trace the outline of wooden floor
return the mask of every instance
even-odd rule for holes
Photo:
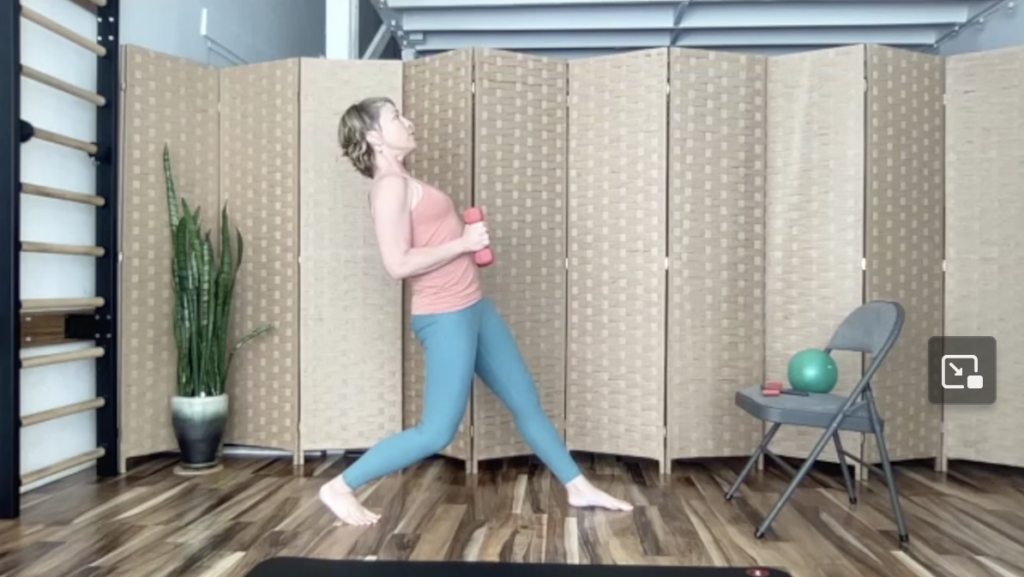
[[[345,461],[331,457],[293,470],[290,460],[231,458],[219,474],[189,478],[173,475],[174,458],[163,457],[135,467],[122,478],[98,481],[87,472],[26,494],[21,519],[0,522],[0,576],[241,576],[262,559],[281,555],[363,559],[454,559],[616,564],[722,565],[766,565],[784,568],[795,577],[937,575],[951,577],[1024,575],[1024,471],[953,463],[949,474],[939,475],[927,465],[901,467],[898,474],[912,542],[900,551],[884,486],[876,479],[861,486],[858,506],[850,508],[838,474],[817,473],[800,488],[765,540],[755,540],[752,530],[787,482],[773,469],[751,477],[742,493],[727,503],[722,494],[743,463],[731,460],[676,465],[671,479],[660,479],[655,465],[580,457],[585,469],[606,489],[639,505],[632,514],[569,510],[562,490],[545,469],[527,459],[482,464],[479,476],[467,478],[460,463],[438,458],[365,488],[366,503],[385,514],[377,527],[339,527],[315,498],[320,484],[344,469]]]

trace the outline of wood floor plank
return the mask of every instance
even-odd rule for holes
[[[903,551],[894,551],[893,556],[905,567],[909,570],[917,577],[934,577],[934,574],[928,570],[914,559]]]
[[[886,486],[877,476],[857,485],[858,503],[850,505],[837,467],[821,466],[796,490],[764,539],[756,539],[753,532],[789,482],[776,466],[753,472],[731,502],[723,496],[743,465],[742,458],[675,463],[670,476],[660,476],[655,463],[607,456],[576,455],[581,467],[596,485],[636,504],[633,512],[582,511],[568,506],[564,488],[536,458],[524,457],[483,462],[478,475],[467,475],[461,462],[439,456],[359,488],[358,495],[369,508],[383,514],[380,523],[369,527],[342,527],[317,498],[320,485],[344,471],[353,458],[329,454],[295,467],[289,458],[229,458],[222,471],[204,477],[176,477],[174,456],[155,456],[116,479],[97,479],[94,474],[78,474],[25,495],[21,519],[0,522],[0,577],[66,575],[74,577],[149,576],[241,577],[262,560],[279,555],[376,560],[459,559],[478,561],[723,566],[768,565],[787,569],[793,577],[849,577],[867,575],[894,577],[1024,576],[1024,472],[1006,467],[953,463],[947,474],[916,463],[897,467],[901,501],[911,536],[911,544],[900,546]]]
[[[0,575],[24,575],[37,560],[55,555],[58,549],[64,545],[60,542],[46,541],[37,541],[25,545],[21,548],[6,552],[0,556]]]

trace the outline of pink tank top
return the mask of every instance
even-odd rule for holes
[[[461,309],[473,304],[483,296],[478,274],[478,268],[471,253],[466,253],[434,270],[408,279],[411,290],[411,313],[415,315],[441,313]],[[416,180],[411,180],[422,187],[422,195],[411,211],[412,248],[419,248],[440,245],[460,237],[463,233],[464,223],[449,195],[436,188]]]

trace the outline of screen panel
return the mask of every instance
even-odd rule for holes
[[[569,260],[566,437],[570,449],[651,458],[664,464],[665,376],[667,170],[667,115],[668,49],[656,49],[570,61],[568,254]]]
[[[543,408],[559,430],[564,429],[565,391],[566,231],[567,63],[563,60],[490,49],[476,49],[474,57],[475,77],[474,204],[484,210],[497,262],[481,271],[485,294],[492,299],[516,339],[523,358],[533,376]],[[532,453],[516,428],[512,414],[479,379],[474,388],[474,455],[477,460],[498,458]]]
[[[348,107],[367,97],[390,97],[401,110],[403,63],[377,60],[335,60],[303,58],[300,62],[300,110],[301,314],[300,346],[301,397],[301,446],[305,450],[365,448],[402,429],[402,366],[403,310],[402,283],[389,278],[382,266],[368,201],[371,181],[356,171],[340,147],[339,122]]]
[[[997,399],[993,405],[945,405],[945,457],[1024,467],[1024,430],[1017,424],[1024,405],[1024,390],[1017,385],[1024,380],[1024,359],[1015,353],[1024,347],[1024,313],[1020,287],[1024,285],[1024,259],[1020,258],[1024,239],[1024,125],[1024,85],[1021,81],[1021,71],[1024,67],[1024,46],[953,56],[947,59],[946,82],[946,273],[945,334],[952,336],[990,335],[997,340]]]
[[[928,339],[942,334],[944,233],[944,116],[943,101],[945,65],[941,57],[917,52],[872,45],[867,47],[868,108],[867,136],[866,257],[865,287],[867,300],[894,300],[901,303],[907,314],[899,339],[872,381],[875,399],[885,423],[885,437],[890,458],[896,460],[938,457],[941,438],[941,406],[930,404],[927,393],[928,365]],[[866,455],[870,462],[880,462],[876,442],[868,438]],[[872,362],[869,354],[864,364]]]
[[[168,145],[177,194],[192,206],[202,207],[202,225],[215,233],[219,230],[218,212],[220,167],[218,110],[220,78],[217,68],[135,46],[123,47],[122,155],[121,160],[121,247],[120,344],[121,348],[120,431],[122,471],[125,459],[178,449],[171,423],[170,400],[176,393],[177,356],[173,330],[174,304],[170,262],[172,254],[163,159],[163,146]]]
[[[789,358],[805,348],[824,348],[843,319],[864,302],[862,261],[864,253],[865,120],[865,49],[861,45],[772,57],[768,60],[768,134],[766,190],[766,379],[786,381]],[[770,446],[779,455],[806,457],[823,431],[783,426]],[[851,391],[862,375],[862,354],[836,351],[839,379],[835,393]],[[860,435],[843,434],[844,449],[859,454]],[[824,460],[837,460],[831,443],[820,456]]]
[[[409,158],[409,168],[414,176],[449,194],[460,211],[472,203],[473,105],[472,83],[473,79],[472,50],[458,50],[405,62],[403,96],[405,114],[415,125],[417,149]],[[422,415],[424,366],[421,346],[410,327],[409,296],[407,285],[405,295],[404,365],[403,390],[405,427],[414,427]],[[470,404],[452,444],[442,454],[472,462],[470,431],[472,413]]]
[[[761,425],[734,406],[735,391],[764,380],[765,230],[766,70],[767,60],[765,56],[686,49],[670,50],[669,232],[667,394],[667,451],[669,459],[747,455],[758,445]]]
[[[233,225],[243,233],[245,250],[234,294],[230,339],[232,344],[261,323],[270,323],[274,329],[247,343],[236,356],[228,379],[232,405],[224,442],[298,451],[299,407],[299,59],[290,59],[221,69],[221,199],[227,206]]]

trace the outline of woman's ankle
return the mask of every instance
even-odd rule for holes
[[[346,481],[342,475],[337,476],[325,485],[332,490],[339,493],[353,493],[354,491]]]
[[[587,488],[591,486],[591,484],[587,478],[582,473],[570,479],[564,486],[568,490],[582,490]]]

